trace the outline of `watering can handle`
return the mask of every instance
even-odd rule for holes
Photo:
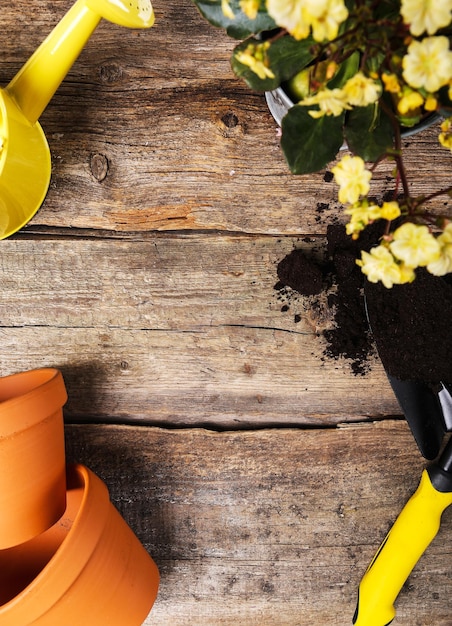
[[[439,530],[442,512],[452,503],[452,493],[440,491],[433,485],[428,471],[424,470],[417,490],[407,503],[380,547],[360,583],[358,603],[353,621],[354,626],[388,626],[395,616],[394,603],[403,585],[418,561]]]
[[[154,24],[154,15],[150,0],[136,0],[132,2],[124,0],[77,0],[39,47],[7,86],[6,90],[31,124],[37,121],[62,81],[74,63],[102,17],[117,24],[131,28],[148,28]]]

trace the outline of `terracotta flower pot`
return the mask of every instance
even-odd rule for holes
[[[66,487],[64,429],[62,408],[67,399],[67,395],[62,375],[57,369],[46,368],[23,372],[0,378],[0,549],[10,547],[28,540],[51,527],[63,514],[66,504]]]
[[[5,626],[126,626],[138,626],[142,624],[154,603],[158,591],[159,575],[156,565],[111,502],[105,485],[94,473],[82,465],[68,466],[67,481],[67,508],[61,519],[43,534],[24,544],[0,552],[0,625]]]

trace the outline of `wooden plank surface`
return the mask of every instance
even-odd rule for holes
[[[53,157],[52,183],[47,199],[27,230],[32,233],[35,227],[93,228],[121,231],[208,229],[274,234],[325,233],[326,225],[338,216],[337,189],[334,183],[324,181],[324,172],[304,177],[291,176],[279,148],[276,125],[267,109],[263,95],[253,93],[233,75],[228,61],[235,42],[202,20],[191,1],[173,3],[163,0],[156,4],[156,25],[148,31],[131,31],[103,21],[93,35],[41,118]],[[2,48],[1,80],[6,83],[22,65],[45,35],[72,4],[71,0],[57,0],[51,4],[35,0],[27,8],[38,19],[24,30],[24,20],[18,5],[2,8],[2,22],[9,44]],[[408,170],[413,171],[414,185],[421,192],[430,184],[449,186],[450,153],[437,150],[436,129],[409,140]],[[391,164],[377,173],[374,192],[382,194],[391,188],[388,178]]]
[[[275,289],[277,263],[296,246],[324,250],[327,225],[344,219],[336,200],[337,189],[324,172],[301,178],[290,175],[280,151],[278,133],[262,94],[253,94],[233,75],[228,61],[234,42],[206,23],[190,2],[155,1],[156,25],[151,31],[131,31],[102,21],[40,119],[52,152],[52,182],[44,204],[27,227],[0,245],[0,375],[47,365],[62,369],[70,397],[65,409],[66,426],[68,459],[86,463],[106,481],[114,501],[159,565],[163,579],[156,607],[146,622],[150,626],[337,626],[351,623],[359,580],[386,532],[417,483],[423,464],[407,427],[398,408],[378,358],[371,358],[364,376],[354,375],[349,361],[326,358],[322,331],[332,325],[332,311],[292,294],[286,313]],[[395,626],[452,626],[450,584],[451,516],[446,512],[440,534],[410,578],[398,602]],[[10,3],[2,7],[3,39],[0,80],[5,85],[72,4],[73,0],[31,0],[26,6]],[[449,184],[450,153],[437,151],[435,128],[409,140],[408,164],[416,191]],[[388,167],[377,173],[373,189],[377,196],[391,190]]]
[[[363,376],[354,376],[348,361],[324,356],[327,343],[320,331],[334,325],[325,312],[313,317],[312,299],[299,297],[284,313],[275,288],[277,261],[295,246],[308,245],[294,239],[250,236],[193,236],[160,236],[134,241],[83,239],[8,240],[2,243],[0,262],[1,361],[3,374],[51,364],[63,370],[69,393],[66,415],[74,419],[98,418],[115,421],[143,421],[162,424],[208,424],[226,427],[332,423],[382,417],[401,413],[377,358],[369,359],[369,371]]]
[[[172,430],[138,427],[82,425],[67,427],[68,459],[86,464],[105,480],[114,502],[159,565],[162,583],[157,601],[146,623],[151,626],[232,626],[238,623],[248,626],[341,626],[351,624],[359,581],[386,532],[417,485],[423,464],[405,422],[387,422],[317,430],[284,429],[215,433],[200,429]],[[439,534],[416,567],[397,602],[397,626],[450,626],[452,605],[450,566],[452,547],[452,517],[446,512]]]

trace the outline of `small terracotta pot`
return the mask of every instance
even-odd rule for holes
[[[110,501],[107,487],[94,473],[82,465],[68,466],[67,481],[67,508],[61,519],[46,532],[23,545],[0,551],[0,625],[7,626],[138,626],[142,625],[154,602],[158,591],[159,575],[157,567],[137,538]]]
[[[49,528],[60,518],[66,508],[66,486],[64,428],[62,408],[67,399],[67,395],[62,375],[57,369],[45,368],[15,374],[0,378],[0,549],[11,547],[28,540]]]

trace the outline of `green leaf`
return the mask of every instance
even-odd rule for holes
[[[343,142],[343,126],[345,113],[339,116],[326,116],[316,119],[312,118],[308,112],[314,108],[298,105],[294,105],[282,120],[282,131],[281,146],[291,171],[295,174],[304,174],[317,172],[327,166],[336,156]]]
[[[278,39],[273,42],[269,50],[270,63],[273,70],[280,76],[281,82],[289,80],[294,75],[309,65],[314,58],[311,50],[315,42],[311,37],[298,41],[289,35]]]
[[[336,74],[327,84],[328,89],[340,88],[352,77],[358,72],[360,59],[360,52],[355,52],[343,62],[341,64]]]
[[[272,30],[276,28],[275,22],[268,14],[265,8],[259,10],[256,18],[252,20],[246,16],[240,8],[239,0],[230,0],[229,4],[234,14],[234,18],[232,19],[224,15],[221,5],[221,0],[192,0],[205,19],[215,26],[225,29],[228,35],[236,39],[244,39],[252,35],[268,30]]]
[[[400,0],[381,0],[373,5],[373,9],[375,20],[389,19],[394,22],[398,19],[400,19]]]
[[[452,102],[449,96],[449,90],[448,86],[441,88],[438,93],[438,100],[440,107],[440,111],[442,115],[447,116],[451,116],[452,106]]]
[[[236,53],[245,49],[250,44],[250,40],[241,43],[235,49],[231,61],[232,68],[237,76],[242,78],[253,89],[259,91],[270,91],[277,88],[281,83],[286,81],[299,71],[308,65],[313,59],[311,48],[314,42],[311,38],[299,41],[290,36],[284,36],[273,41],[267,51],[268,63],[269,67],[276,77],[262,79],[248,67],[239,62],[236,57]],[[255,40],[256,45],[262,42]]]
[[[348,113],[344,130],[345,138],[350,149],[354,154],[369,162],[374,162],[392,147],[394,142],[392,125],[390,120],[377,103],[366,107],[355,107]]]

